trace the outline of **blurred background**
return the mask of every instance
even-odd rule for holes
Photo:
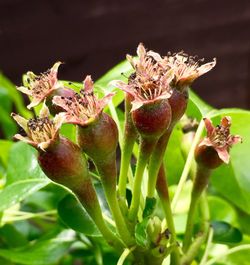
[[[21,77],[23,73],[29,70],[39,73],[50,68],[55,61],[60,60],[67,63],[60,68],[59,78],[77,81],[82,81],[85,75],[91,74],[95,80],[103,75],[106,71],[125,58],[125,53],[135,54],[136,48],[139,42],[143,42],[148,49],[152,49],[164,55],[169,51],[176,52],[183,50],[191,55],[196,55],[208,62],[217,57],[217,65],[215,69],[194,83],[193,88],[202,98],[212,105],[218,108],[227,107],[235,107],[250,108],[250,0],[220,0],[216,1],[206,0],[144,0],[122,1],[112,0],[108,1],[102,0],[81,1],[52,0],[35,1],[31,0],[0,0],[0,71],[17,85],[21,85]]]

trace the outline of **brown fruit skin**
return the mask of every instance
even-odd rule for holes
[[[48,148],[45,152],[40,150],[38,157],[38,161],[42,169],[49,179],[55,182],[63,185],[74,191],[75,189],[84,184],[85,180],[89,177],[88,168],[86,160],[83,155],[80,148],[75,144],[66,138],[60,137],[57,141]]]
[[[156,139],[160,137],[168,128],[171,122],[171,115],[172,117],[170,104],[169,104],[167,99],[162,100],[161,98],[161,100],[157,100],[153,102],[147,103],[132,112],[132,116],[133,122],[139,134],[144,138],[154,138]]]
[[[100,162],[112,159],[116,151],[117,146],[118,142],[118,130],[116,124],[110,116],[105,113],[101,113],[98,119],[91,124],[85,127],[82,126],[78,126],[77,131],[77,137],[78,143],[82,150],[90,157],[96,162]]]
[[[65,112],[65,110],[59,106],[56,105],[52,103],[52,101],[54,96],[61,96],[66,98],[67,97],[72,97],[76,94],[75,93],[72,89],[64,88],[59,88],[55,90],[54,90],[52,94],[48,96],[46,103],[49,109],[51,114],[54,115],[55,115],[61,112]]]
[[[174,88],[171,96],[168,100],[171,107],[172,113],[172,120],[171,125],[174,124],[180,120],[184,114],[186,110],[188,102],[188,91],[184,90],[185,91],[180,91]]]
[[[206,145],[199,146],[199,144],[198,144],[195,150],[195,159],[198,164],[202,167],[204,167],[208,169],[214,169],[218,167],[222,164],[224,163],[219,157],[217,151],[211,146],[204,146]]]

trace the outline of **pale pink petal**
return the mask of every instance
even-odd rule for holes
[[[136,64],[132,56],[128,54],[126,56],[127,61],[131,64],[131,65],[135,70],[135,66]]]
[[[11,115],[13,119],[17,122],[19,126],[23,128],[23,129],[26,133],[28,132],[28,128],[27,123],[28,125],[28,120],[24,118],[17,114],[13,113]]]
[[[47,140],[49,141],[39,143],[38,145],[37,143],[37,147],[43,151],[46,152],[46,150],[49,146],[51,144],[51,140]]]
[[[45,101],[44,102],[39,114],[40,118],[43,118],[51,116],[50,115],[49,108],[46,106]]]
[[[141,42],[138,46],[137,50],[137,54],[140,60],[144,58],[146,55],[146,50],[143,44]]]
[[[212,123],[210,119],[206,118],[203,118],[203,122],[204,121],[207,132],[208,137],[210,137],[212,134],[215,128]]]
[[[238,135],[233,135],[229,137],[228,141],[228,145],[231,146],[238,143],[242,143],[242,138]]]
[[[19,134],[15,134],[17,135],[14,135],[14,139],[22,141],[29,144],[33,146],[36,146],[36,143],[28,138],[29,137],[25,137]]]
[[[157,53],[152,51],[153,50],[151,50],[147,52],[147,55],[153,57],[155,61],[159,62],[162,61],[162,56],[161,58],[160,54]]]
[[[118,80],[114,80],[109,83],[109,84],[115,87],[119,88],[125,92],[133,96],[134,98],[135,96],[135,94],[133,88],[129,85],[127,84],[122,81]]]
[[[34,79],[38,76],[31,71],[28,71],[26,74],[26,81],[28,77],[29,78],[33,80]]]
[[[78,125],[84,126],[85,125],[88,123],[89,119],[82,119],[68,114],[66,115],[65,116],[65,122],[68,123]]]
[[[54,96],[52,100],[52,103],[62,108],[66,111],[70,110],[69,109],[69,106],[65,103],[68,101],[64,100],[66,99],[60,96]]]
[[[171,91],[166,91],[162,92],[163,93],[159,96],[155,97],[152,101],[155,101],[161,99],[167,99],[171,97],[172,93]]]
[[[57,62],[52,66],[51,71],[52,72],[53,72],[57,73],[58,71],[59,66],[63,63],[59,61]]]
[[[60,113],[55,115],[54,119],[53,120],[55,126],[55,130],[58,131],[66,119],[66,113],[62,112]]]
[[[160,82],[161,87],[165,90],[169,90],[170,96],[172,93],[172,88],[171,90],[170,84],[175,75],[174,76],[174,72],[171,70],[169,70],[166,74],[161,77]]]
[[[134,100],[133,102],[132,100],[132,105],[131,112],[139,108],[144,105],[144,102],[140,100],[136,101],[138,100]]]
[[[84,81],[83,80],[84,84],[84,92],[88,93],[92,93],[93,92],[94,84],[92,80],[90,75],[87,75]]]
[[[98,107],[98,108],[102,110],[112,99],[112,97],[116,94],[114,93],[110,93],[106,95],[101,99],[97,101]]]
[[[18,90],[25,94],[29,95],[30,97],[32,94],[31,90],[23,86],[19,86],[21,87],[16,87],[17,89]]]
[[[43,98],[33,98],[31,102],[27,107],[29,109],[30,109],[36,106],[42,102]]]
[[[230,157],[229,153],[226,148],[215,148],[215,149],[217,152],[219,157],[224,163],[228,164],[230,159]]]
[[[210,140],[210,139],[206,137],[206,138],[203,139],[199,144],[199,146],[213,146],[213,144]]]
[[[206,73],[212,69],[216,64],[216,58],[214,58],[213,62],[210,62],[200,66],[201,67],[197,68],[198,74],[198,76],[200,76]]]

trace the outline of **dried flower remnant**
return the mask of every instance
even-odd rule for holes
[[[25,132],[27,136],[23,136],[19,134],[15,134],[14,138],[25,142],[43,151],[45,151],[51,144],[55,142],[59,134],[59,130],[63,122],[64,116],[63,114],[57,114],[52,121],[49,117],[50,113],[48,107],[44,104],[40,112],[39,117],[33,118],[28,120],[24,118],[17,114],[13,113],[12,114],[13,119],[22,127]]]
[[[110,93],[105,96],[101,99],[97,99],[93,92],[94,86],[93,82],[90,75],[85,78],[84,82],[84,89],[81,89],[79,94],[75,93],[72,97],[56,96],[53,99],[53,104],[57,105],[66,111],[65,115],[67,123],[77,124],[84,127],[88,125],[97,119],[102,112],[104,107],[108,104],[114,94],[115,93]]]
[[[37,75],[30,71],[26,74],[24,81],[24,86],[17,87],[17,89],[25,94],[26,94],[32,98],[31,103],[26,107],[29,109],[36,106],[40,103],[46,98],[54,91],[58,89],[62,86],[58,80],[57,77],[58,69],[61,63],[62,62],[58,62],[54,64],[52,68],[45,72],[40,74],[41,75]]]
[[[196,149],[196,160],[200,163],[207,165],[210,164],[215,166],[223,162],[228,164],[230,159],[229,150],[233,145],[242,141],[241,137],[237,135],[230,135],[231,118],[228,116],[222,118],[221,124],[214,127],[210,119],[204,117],[204,121],[207,132],[207,137],[202,140],[199,144]],[[217,161],[217,163],[214,162]]]
[[[183,52],[178,52],[180,53],[173,54],[169,53],[164,59],[167,60],[167,64],[173,72],[174,76],[171,86],[172,86],[182,91],[184,89],[190,85],[193,81],[202,75],[210,71],[216,64],[216,59],[215,59],[211,62],[204,64],[200,65],[203,60],[203,59],[199,60],[194,56],[190,56]]]
[[[127,59],[135,70],[135,73],[130,76],[128,84],[118,80],[111,82],[111,84],[121,89],[133,97],[132,104],[132,111],[133,111],[139,108],[143,105],[161,99],[168,99],[171,95],[171,89],[169,84],[173,77],[173,72],[168,65],[167,67],[165,60],[159,54],[152,51],[147,52],[143,44],[139,44],[137,51],[138,59],[134,58],[127,54]]]

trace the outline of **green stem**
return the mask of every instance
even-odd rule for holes
[[[172,233],[171,240],[172,243],[176,242],[176,235],[172,212],[171,209],[167,180],[164,168],[163,163],[162,163],[164,155],[170,136],[174,127],[175,123],[174,122],[171,126],[158,141],[156,147],[153,152],[149,164],[149,169],[148,188],[147,197],[154,197],[155,187],[156,187],[158,193],[162,203],[168,227]],[[176,248],[171,254],[171,264],[179,264],[180,258],[179,252]]]
[[[205,251],[200,263],[200,265],[205,265],[208,257],[212,242],[214,232],[212,227],[210,227],[208,234],[208,239],[206,245]]]
[[[124,247],[121,241],[110,231],[105,222],[103,218],[102,211],[96,194],[95,190],[91,181],[91,179],[87,179],[89,180],[85,180],[85,185],[80,187],[76,187],[74,191],[82,204],[92,219],[95,223],[99,230],[102,234],[105,240],[118,251],[121,252]]]
[[[172,132],[172,128],[174,127],[170,127],[159,140],[157,143],[156,147],[153,152],[149,162],[148,175],[149,175],[148,182],[148,186],[147,197],[151,198],[154,197],[155,190],[157,179],[158,173],[160,169],[163,159],[163,158],[169,138]]]
[[[136,219],[140,203],[141,187],[143,176],[144,171],[147,163],[152,152],[154,147],[155,147],[156,142],[155,140],[151,140],[145,139],[142,138],[140,144],[139,151],[139,155],[137,163],[134,181],[134,184],[132,194],[132,198],[131,205],[129,211],[128,217],[130,221],[134,222]]]
[[[171,206],[169,195],[168,188],[167,180],[163,164],[162,164],[158,175],[156,188],[160,199],[161,200],[166,219],[169,230],[170,230],[171,234],[170,242],[176,244],[177,240],[176,234]],[[177,248],[175,248],[171,254],[171,264],[174,265],[180,264],[180,256],[179,252]]]
[[[118,192],[121,200],[123,204],[125,203],[126,199],[126,188],[128,171],[133,150],[133,148],[137,135],[137,133],[132,121],[131,114],[130,112],[132,107],[130,97],[127,95],[125,99],[125,127],[124,138],[121,150],[121,161],[119,178],[118,187]]]
[[[240,251],[245,250],[250,250],[250,244],[244,244],[239,246],[238,246],[230,249],[223,253],[209,260],[206,264],[207,265],[212,265],[214,264],[221,259],[227,256]]]
[[[126,196],[126,192],[127,178],[128,171],[132,154],[134,144],[135,140],[135,137],[131,137],[130,135],[126,134],[125,133],[124,138],[123,147],[121,151],[121,162],[119,178],[118,189],[119,194],[120,198],[125,200]]]
[[[101,177],[102,183],[107,201],[109,206],[116,225],[117,230],[125,244],[128,246],[132,246],[135,242],[134,238],[131,235],[128,229],[118,203],[116,187],[116,166],[115,153],[112,158],[108,161],[102,162],[104,161],[100,162],[95,161],[96,166]]]
[[[199,251],[201,246],[205,241],[207,237],[209,229],[209,210],[208,203],[206,197],[205,192],[203,192],[200,197],[199,200],[201,216],[202,216],[202,223],[200,231],[198,234],[198,235],[190,246],[186,253],[181,260],[181,264],[183,265],[187,265],[191,264],[191,263],[197,255]]]
[[[183,250],[185,253],[188,249],[191,243],[192,239],[194,222],[194,217],[197,206],[198,203],[203,191],[204,191],[208,183],[209,176],[210,174],[210,170],[206,168],[203,168],[198,165],[197,170],[196,176],[194,180],[193,189],[191,195],[191,201],[189,209],[186,227],[184,239],[183,244]]]

